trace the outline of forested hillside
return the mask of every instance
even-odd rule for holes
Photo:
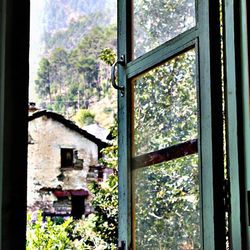
[[[43,21],[45,30],[48,32],[53,32],[65,28],[67,28],[70,22],[77,19],[77,17],[82,16],[86,16],[97,13],[98,11],[107,12],[109,13],[101,23],[106,24],[115,19],[115,5],[113,0],[104,0],[106,1],[100,0],[46,0],[44,7]],[[91,20],[97,24],[97,20]]]
[[[116,50],[116,16],[113,1],[88,1],[78,0],[70,1],[58,0],[56,1],[47,1],[44,8],[44,31],[43,35],[44,51],[40,60],[35,81],[35,89],[38,96],[38,102],[41,107],[59,112],[71,117],[80,109],[89,109],[92,105],[95,110],[97,119],[101,125],[109,126],[110,121],[109,116],[113,117],[115,102],[115,92],[111,90],[109,79],[110,77],[110,65],[106,64],[100,59],[101,51],[109,47],[109,51]],[[108,108],[105,99],[110,99]],[[102,105],[97,105],[100,100]],[[95,107],[96,103],[98,108]]]

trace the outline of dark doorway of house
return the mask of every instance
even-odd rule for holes
[[[73,196],[71,197],[72,201],[71,199],[72,205],[72,215],[74,219],[80,219],[84,213],[85,211],[85,204],[84,197],[82,196]]]

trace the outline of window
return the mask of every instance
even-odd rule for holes
[[[73,168],[74,164],[74,160],[73,149],[71,148],[61,148],[61,168]]]
[[[90,166],[89,169],[87,176],[87,180],[91,182],[92,181],[96,181],[100,182],[103,181],[103,174],[104,170],[103,166]]]
[[[222,96],[221,65],[220,8],[219,1],[197,1],[193,0],[175,1],[127,1],[119,0],[118,5],[118,58],[125,57],[125,63],[118,66],[119,84],[125,88],[124,95],[119,95],[118,133],[119,137],[119,237],[121,249],[225,249],[226,235],[223,189],[224,175]]]
[[[57,197],[57,202],[56,200],[53,204],[53,206],[55,210],[55,216],[60,215],[65,215],[69,216],[71,213],[71,211],[72,207],[71,202],[68,196],[60,196],[62,197]]]
[[[61,167],[62,169],[73,168],[76,170],[82,170],[83,168],[83,159],[79,159],[78,156],[78,150],[71,148],[61,148]]]

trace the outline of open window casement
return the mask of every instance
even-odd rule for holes
[[[227,79],[232,74],[241,74],[232,63],[236,63],[234,56],[237,45],[233,32],[244,18],[238,11],[245,12],[244,1],[236,4],[232,1],[197,1],[193,0],[177,1],[130,1],[118,0],[118,73],[119,78],[117,87],[119,94],[118,100],[119,144],[119,249],[226,249],[230,246],[234,249],[241,249],[243,236],[242,212],[240,210],[240,185],[237,147],[238,143],[237,131],[233,131],[231,126],[236,125],[239,118],[237,111],[236,81],[231,80],[228,86]],[[230,195],[230,186],[235,188]],[[231,215],[231,209],[236,212]]]

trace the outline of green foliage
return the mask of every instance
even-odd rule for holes
[[[107,249],[113,249],[109,246],[116,246],[118,239],[118,179],[117,175],[111,175],[107,181],[101,184],[94,182],[89,186],[93,196],[92,204],[95,210],[95,216],[96,218],[94,231],[99,234],[104,241],[108,243]]]
[[[37,215],[37,218],[35,222],[32,222],[31,215],[32,214],[28,214],[27,223],[27,236],[26,249],[29,250],[39,249],[44,250],[49,250],[53,249],[57,250],[74,249],[71,241],[69,235],[71,228],[72,219],[65,220],[62,224],[58,225],[51,220],[48,216],[44,222],[43,220],[42,213],[40,210]]]
[[[45,58],[42,58],[39,64],[39,68],[37,74],[37,80],[35,80],[36,90],[36,91],[39,95],[41,99],[50,99],[51,97],[51,66],[49,60]]]
[[[81,126],[89,125],[94,123],[95,119],[95,115],[89,110],[85,109],[79,109],[76,114],[73,118],[74,121]]]
[[[185,157],[172,161],[149,167],[143,170],[139,170],[134,173],[136,200],[135,208],[136,218],[136,232],[138,249],[184,249],[184,245],[193,247],[189,249],[200,249],[200,234],[199,201],[197,155]]]
[[[109,48],[106,48],[102,50],[99,56],[100,59],[110,66],[112,66],[112,65],[115,61],[116,54],[115,51]]]
[[[94,231],[100,235],[101,239],[107,243],[107,249],[116,249],[118,240],[118,178],[117,174],[118,164],[117,130],[117,125],[115,125],[110,129],[115,139],[113,141],[113,145],[102,150],[103,158],[101,159],[101,163],[108,168],[113,169],[113,174],[110,175],[107,181],[101,183],[93,182],[89,185],[89,189],[93,195],[92,205],[95,211],[95,226]]]
[[[87,218],[73,221],[73,219],[69,218],[58,224],[47,216],[44,222],[42,215],[42,211],[38,211],[37,217],[35,221],[32,221],[31,214],[28,214],[27,221],[26,249],[30,250],[91,250],[95,249],[98,250],[115,249],[115,244],[110,244],[104,241],[101,236],[96,230],[96,224],[99,223],[96,215],[92,214]]]
[[[114,173],[117,174],[118,168],[118,140],[117,142],[118,134],[117,120],[115,117],[115,124],[112,126],[110,128],[111,133],[113,138],[112,145],[103,149],[102,150],[103,157],[99,160],[101,164],[102,164],[106,167],[114,170]]]
[[[134,3],[134,44],[135,46],[134,53],[136,57],[141,56],[141,55],[171,39],[191,28],[195,25],[195,0],[157,0],[153,1],[147,0],[139,0]]]
[[[197,105],[195,71],[195,52],[192,50],[181,55],[150,71],[134,81],[134,93],[135,137],[136,154],[140,154],[149,152],[163,148],[192,139],[197,138]]]
[[[193,155],[170,161],[133,171],[133,188],[134,202],[136,243],[137,249],[200,249],[200,224],[199,201],[199,179],[197,155]],[[134,90],[134,132],[135,154],[139,155],[171,146],[189,140],[197,138],[197,102],[195,72],[195,54],[192,49],[170,60],[164,64],[148,72],[135,80],[133,84]]]
[[[105,241],[102,237],[102,236],[97,230],[96,231],[99,218],[99,217],[94,214],[90,214],[87,218],[80,220],[74,222],[74,225],[72,233],[74,247],[76,247],[72,249],[81,250],[90,250],[94,249],[99,250],[108,250],[108,249],[112,250],[116,249],[114,244],[110,244],[106,242]]]
[[[58,33],[54,34],[51,39],[55,36],[55,41],[44,58],[42,58],[39,66],[36,84],[36,91],[40,99],[46,102],[45,107],[49,102],[51,108],[57,108],[55,111],[61,112],[70,108],[80,109],[79,108],[87,109],[90,103],[106,96],[109,95],[110,90],[109,75],[109,66],[102,61],[109,63],[113,60],[114,56],[113,50],[116,46],[116,29],[115,25],[104,26],[98,25],[89,28],[84,36],[77,40],[74,45],[68,49],[66,45],[69,38],[66,34],[73,32],[69,29],[78,25],[82,26],[86,22],[81,19],[72,25],[66,31],[60,31],[61,36],[65,35],[68,38],[61,43],[57,42]],[[50,104],[56,102],[59,95],[61,98],[61,104],[64,105],[64,108],[52,105]],[[112,49],[101,50],[106,47],[110,47]],[[55,44],[60,45],[60,47],[55,47]]]

